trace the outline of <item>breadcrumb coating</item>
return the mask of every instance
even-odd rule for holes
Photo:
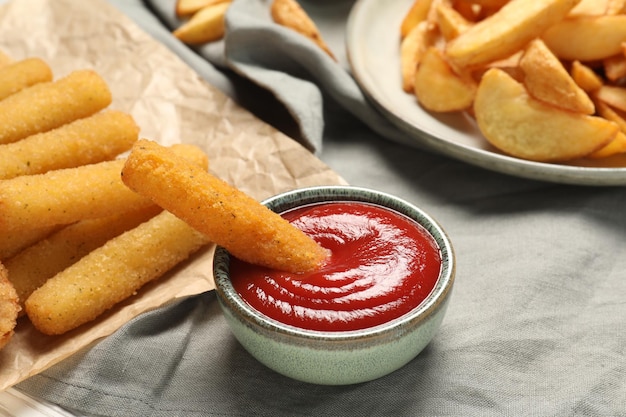
[[[17,321],[17,317],[20,310],[17,293],[14,287],[8,279],[6,268],[0,263],[0,349],[2,349],[10,340],[14,333],[14,331]]]

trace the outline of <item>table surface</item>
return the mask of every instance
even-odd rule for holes
[[[370,383],[344,387],[317,387],[290,381],[270,372],[248,356],[222,326],[216,337],[216,351],[207,353],[207,360],[216,367],[211,387],[190,387],[190,396],[205,396],[206,409],[189,411],[188,415],[322,415],[547,415],[605,416],[626,415],[626,189],[621,187],[583,187],[528,180],[500,174],[392,141],[379,134],[325,94],[323,145],[317,156],[351,184],[385,191],[414,203],[436,218],[447,232],[456,250],[457,275],[451,303],[438,335],[420,355],[400,371]],[[243,106],[292,136],[297,129],[288,113],[267,94],[218,66],[216,72],[225,74],[227,82],[219,86]],[[327,7],[340,14],[321,22],[320,27],[347,70],[343,26],[352,2],[302,2],[327,18]],[[153,11],[140,1],[115,1],[111,2],[154,36],[164,36],[157,19],[145,19]],[[102,400],[92,394],[78,400],[66,386],[55,391],[60,403],[87,415],[96,412],[88,403]],[[32,393],[40,393],[46,386],[40,380],[19,388]],[[150,405],[151,415],[176,415],[158,403]],[[181,44],[171,48],[192,65],[195,60]],[[67,369],[46,375],[62,386]],[[210,83],[221,84],[225,79],[202,73]],[[217,314],[213,298],[208,300],[204,310]],[[241,375],[237,378],[225,376],[234,369]]]

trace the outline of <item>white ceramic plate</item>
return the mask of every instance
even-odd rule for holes
[[[553,164],[532,162],[503,155],[488,144],[478,129],[473,119],[463,114],[433,114],[425,111],[417,103],[415,97],[402,91],[399,56],[399,29],[401,21],[414,0],[358,0],[354,5],[348,20],[347,31],[347,49],[353,75],[364,92],[390,121],[407,133],[411,143],[417,146],[426,146],[438,152],[484,168],[520,177],[561,183],[599,186],[626,185],[626,155],[599,160],[582,160],[569,164]]]

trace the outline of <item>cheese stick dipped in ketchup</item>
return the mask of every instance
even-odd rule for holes
[[[158,205],[180,218],[205,235],[213,242],[225,248],[234,256],[247,262],[280,270],[298,273],[308,272],[321,267],[327,257],[327,251],[306,234],[256,200],[217,177],[177,156],[161,145],[149,140],[140,140],[133,147],[122,171],[122,180],[130,188],[139,194],[149,198]]]

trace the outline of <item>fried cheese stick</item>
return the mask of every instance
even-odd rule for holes
[[[38,58],[28,58],[5,66],[0,69],[0,100],[26,88],[39,83],[52,81],[53,77],[53,73],[48,64]]]
[[[212,242],[222,246],[235,256],[247,262],[287,271],[300,272],[317,269],[327,257],[327,252],[311,238],[284,219],[251,197],[220,179],[174,155],[171,151],[154,142],[140,140],[133,146],[122,172],[123,182],[138,193],[150,198],[157,204],[179,217],[210,238]]]
[[[27,175],[0,181],[0,233],[16,230],[24,230],[49,226],[57,224],[68,224],[81,220],[108,216],[124,211],[140,209],[152,204],[151,200],[136,193],[123,184],[120,175],[125,162],[122,158],[89,165],[51,171],[43,174]],[[207,155],[200,149],[191,145],[179,144],[172,147],[173,152],[179,152],[182,158],[186,160],[193,159],[189,163],[202,166],[208,166]]]
[[[25,303],[26,313],[35,327],[44,334],[53,335],[62,334],[94,319],[120,302],[133,295],[145,284],[159,277],[208,243],[208,239],[186,223],[167,211],[164,211],[152,219],[110,240],[52,278],[32,293]]]
[[[7,271],[4,266],[0,263],[0,349],[2,349],[9,341],[13,335],[17,323],[17,319],[20,308],[16,291],[7,277]]]
[[[8,179],[23,175],[32,175],[58,169],[75,167],[110,160],[130,149],[133,143],[138,140],[139,128],[131,116],[120,111],[110,110],[71,122],[53,130],[33,135],[13,143],[0,145],[0,179]]]
[[[86,117],[103,109],[111,103],[112,96],[107,84],[101,76],[92,70],[78,70],[56,81],[41,83],[31,86],[11,95],[0,101],[0,143],[4,144],[14,142],[34,134],[43,132],[53,129],[80,118]]]
[[[49,279],[74,263],[93,250],[101,246],[112,238],[143,223],[158,214],[162,210],[157,206],[151,205],[145,208],[129,212],[124,212],[103,218],[84,220],[65,227],[33,245],[28,247],[4,262],[5,267],[9,272],[9,279],[13,284],[17,292],[22,308],[24,302],[32,293]]]
[[[52,225],[40,228],[36,228],[21,230],[20,229],[8,231],[4,233],[0,233],[0,261],[5,260],[15,255],[27,247],[42,239],[43,239],[62,227],[62,225]]]

